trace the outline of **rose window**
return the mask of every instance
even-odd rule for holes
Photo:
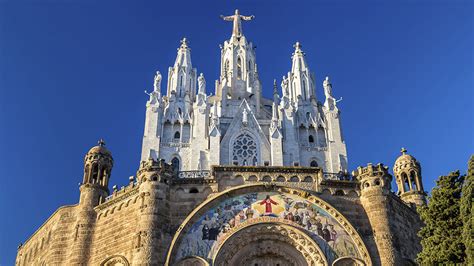
[[[243,133],[243,134],[237,137],[233,144],[232,160],[234,164],[242,166],[253,165],[257,165],[258,160],[257,159],[257,145],[254,139],[247,133]]]

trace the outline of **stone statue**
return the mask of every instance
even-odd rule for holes
[[[242,122],[245,126],[248,122],[248,113],[246,109],[244,109],[242,113]]]
[[[226,21],[233,21],[233,29],[232,36],[236,36],[238,37],[242,36],[242,33],[241,20],[249,21],[255,18],[256,17],[252,15],[250,16],[244,16],[239,14],[239,10],[237,8],[235,11],[235,14],[230,16],[225,16],[221,15],[221,18]]]
[[[287,96],[288,94],[288,81],[283,75],[281,84],[282,90],[283,95]]]
[[[162,77],[160,72],[158,71],[157,70],[154,80],[154,91],[156,92],[160,92],[161,88],[161,83]]]
[[[198,93],[203,94],[207,93],[206,92],[206,83],[203,73],[200,73],[200,76],[198,78]]]
[[[329,77],[327,76],[324,81],[323,84],[325,94],[326,98],[333,98],[332,91],[332,86],[329,80]]]

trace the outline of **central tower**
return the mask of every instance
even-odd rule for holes
[[[198,74],[192,63],[190,44],[186,38],[182,40],[173,66],[169,68],[165,94],[161,95],[161,73],[156,72],[153,90],[147,103],[146,119],[141,161],[146,161],[150,158],[171,163],[181,176],[191,174],[184,171],[208,171],[214,165],[261,166],[294,166],[321,167],[324,171],[335,173],[347,170],[347,155],[340,124],[340,112],[332,92],[332,84],[327,77],[322,83],[327,101],[323,104],[316,97],[317,81],[307,62],[300,43],[296,42],[291,58],[291,67],[281,80],[281,89],[275,79],[273,86],[273,97],[269,99],[262,96],[263,86],[260,80],[256,60],[256,48],[243,34],[242,23],[252,21],[256,17],[241,15],[237,9],[234,14],[220,17],[225,21],[232,22],[232,34],[220,47],[221,58],[219,75],[215,82],[214,95],[207,95],[206,90],[206,80],[203,73]]]
[[[243,99],[246,99],[257,116],[260,112],[261,90],[261,84],[258,77],[256,59],[255,46],[250,42],[248,42],[242,31],[242,21],[251,21],[255,16],[246,16],[240,15],[238,10],[235,10],[235,14],[230,16],[220,16],[224,21],[233,21],[233,31],[230,39],[225,41],[223,46],[221,46],[221,59],[220,78],[216,86],[216,93],[222,102],[223,106],[229,103],[228,100],[234,100],[239,102]],[[235,115],[231,107],[224,115],[231,117]]]

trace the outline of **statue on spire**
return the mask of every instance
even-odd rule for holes
[[[198,78],[198,93],[203,94],[207,93],[206,92],[206,83],[203,73],[200,73],[200,76]]]
[[[323,83],[324,90],[326,98],[333,98],[332,91],[332,85],[329,80],[329,78],[327,75]]]
[[[160,92],[161,90],[161,83],[162,77],[160,72],[158,71],[156,71],[156,74],[154,80],[154,91],[156,92]]]
[[[248,21],[249,21],[255,18],[256,17],[252,15],[250,16],[244,16],[239,14],[239,10],[237,8],[235,11],[235,14],[230,16],[225,16],[221,15],[221,18],[226,21],[233,21],[233,29],[232,36],[234,36],[238,37],[242,36],[242,31],[241,20]]]

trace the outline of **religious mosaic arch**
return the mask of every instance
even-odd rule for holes
[[[204,259],[211,265],[226,265],[231,264],[235,256],[250,258],[249,264],[258,261],[260,257],[265,256],[284,264],[285,260],[292,259],[299,261],[298,265],[331,265],[340,258],[353,258],[365,265],[372,265],[367,249],[360,236],[346,218],[333,207],[315,195],[305,190],[289,188],[275,185],[253,184],[235,187],[217,194],[200,205],[189,215],[178,229],[174,237],[167,256],[166,265],[175,265],[186,258],[197,257]],[[246,247],[255,247],[251,249],[237,248],[242,243],[246,243]],[[272,241],[279,244],[265,246],[266,241]],[[277,248],[280,252],[271,251],[272,246]]]

